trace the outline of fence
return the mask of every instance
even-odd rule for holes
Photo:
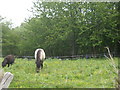
[[[79,55],[65,56],[60,56],[50,57],[52,58],[65,59],[78,59],[87,58],[85,59],[94,58],[104,58],[106,56],[110,57],[109,56],[106,52],[106,55],[105,53],[103,54],[91,54]],[[112,53],[110,54],[114,57],[120,57],[120,55],[119,55]]]
[[[94,58],[102,58],[106,56],[109,56],[108,53],[104,53],[100,54],[90,54],[78,55],[64,56],[48,56],[45,58],[50,58],[55,59],[53,58],[62,59],[78,59],[87,58],[85,59]],[[14,56],[17,58],[28,59],[29,60],[34,59],[34,56]],[[110,54],[114,57],[120,57],[120,55],[114,54],[116,53],[112,53]]]
[[[3,77],[1,82],[0,83],[0,90],[2,90],[4,88],[8,88],[13,78],[13,74],[9,73],[11,72],[6,72]]]

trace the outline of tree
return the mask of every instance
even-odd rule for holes
[[[106,2],[102,3],[102,2],[97,3],[93,2],[41,2],[38,0],[34,2],[34,6],[32,9],[32,11],[35,16],[29,19],[25,22],[20,25],[22,26],[13,29],[9,28],[9,25],[5,24],[3,24],[3,44],[4,54],[10,53],[14,53],[14,54],[23,56],[24,55],[34,55],[34,51],[38,48],[43,48],[47,54],[47,56],[59,56],[68,55],[87,54],[91,54],[104,53],[104,47],[108,46],[114,52],[115,52],[119,53],[118,48],[119,50],[119,46],[118,42],[120,37],[119,23],[119,19],[117,19],[119,16],[119,4],[117,3]]]

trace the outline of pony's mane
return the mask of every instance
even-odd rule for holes
[[[38,50],[37,53],[37,61],[38,61],[42,60],[41,55],[41,50]]]

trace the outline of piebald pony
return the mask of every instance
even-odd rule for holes
[[[45,53],[43,49],[36,49],[35,52],[35,58],[36,62],[35,60],[36,66],[36,72],[38,73],[40,70],[41,69],[43,68],[43,62],[45,59]]]

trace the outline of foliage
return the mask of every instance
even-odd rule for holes
[[[30,18],[23,23],[22,23],[20,27],[17,27],[13,29],[8,28],[8,24],[6,29],[3,26],[3,54],[6,55],[10,53],[14,54],[19,56],[28,55],[28,56],[33,55],[36,48],[44,48],[48,56],[55,56],[70,55],[85,54],[89,53],[90,54],[103,53],[107,52],[105,51],[104,47],[108,46],[111,50],[113,52],[114,52],[119,55],[120,54],[120,50],[118,41],[120,40],[119,16],[120,12],[119,11],[119,7],[120,7],[118,2],[66,2],[42,2],[39,0],[34,1],[34,6],[31,10],[35,16]]]
[[[44,67],[40,73],[36,73],[35,70],[35,61],[33,60],[28,61],[27,59],[16,59],[15,64],[14,64],[10,67],[9,68],[7,67],[4,68],[4,71],[10,72],[14,74],[14,77],[12,83],[10,84],[10,88],[114,88],[115,86],[115,80],[114,78],[118,76],[116,75],[118,74],[114,73],[114,69],[112,65],[110,65],[108,60],[104,59],[86,59],[70,60],[66,60],[52,59],[48,58],[44,63]],[[117,58],[113,59],[115,60],[116,66],[118,66],[117,63],[118,59]],[[2,62],[2,59],[0,59],[0,62]]]

